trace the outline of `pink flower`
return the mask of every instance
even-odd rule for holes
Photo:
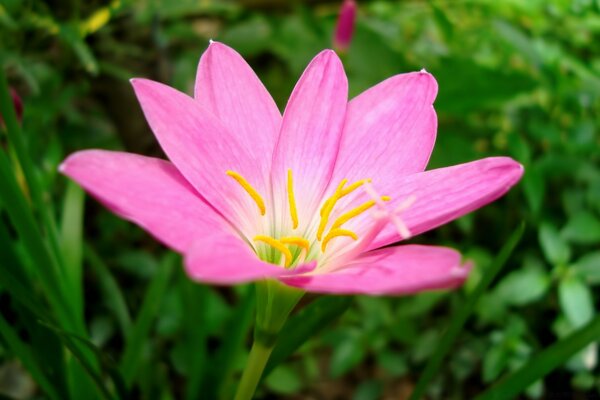
[[[70,155],[60,169],[119,215],[138,224],[168,246],[184,254],[187,274],[196,281],[218,284],[233,284],[270,278],[308,291],[337,293],[402,294],[461,285],[470,268],[461,264],[461,254],[449,248],[416,245],[384,246],[437,227],[502,196],[521,178],[523,167],[508,157],[493,157],[450,167],[423,172],[435,142],[437,119],[432,104],[437,92],[436,80],[426,71],[395,75],[347,102],[347,81],[341,62],[333,51],[327,49],[316,56],[299,79],[282,116],[264,86],[238,53],[224,45],[213,41],[199,62],[194,98],[165,85],[145,79],[131,80],[148,122],[170,161],[120,152],[89,150]]]
[[[344,0],[340,10],[340,12],[335,30],[333,44],[335,49],[341,52],[345,52],[349,47],[353,36],[357,5],[354,0]]]

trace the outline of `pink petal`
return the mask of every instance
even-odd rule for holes
[[[312,271],[315,266],[315,262],[295,269],[286,269],[260,260],[249,245],[238,236],[220,232],[214,234],[209,234],[197,241],[185,255],[185,269],[190,278],[197,281],[211,284],[230,285],[271,278],[277,278]]]
[[[234,179],[225,174],[229,169],[242,175],[263,197],[267,195],[268,170],[242,136],[244,132],[230,131],[214,116],[192,98],[168,86],[145,79],[134,79],[132,83],[148,122],[166,154],[181,173],[204,198],[245,234],[252,235],[253,229],[260,224],[261,218],[259,209],[251,198]]]
[[[163,160],[126,153],[98,150],[87,150],[73,154],[64,161],[60,167],[60,171],[74,180],[115,213],[139,225],[165,244],[178,251],[186,250],[195,237],[204,232],[229,231],[229,226],[208,204],[203,201],[185,179],[171,163]]]
[[[350,265],[331,272],[319,274],[318,269],[311,275],[280,278],[285,283],[311,292],[341,294],[402,295],[428,290],[451,288],[458,286],[467,278],[471,265],[461,266],[461,254],[449,248],[417,245],[406,245],[377,250],[367,253],[356,260]]]
[[[226,45],[213,41],[201,58],[198,68],[195,89],[195,97],[204,108],[214,114],[230,132],[235,133],[238,140],[244,147],[251,148],[262,170],[270,170],[273,151],[279,132],[282,117],[273,99],[251,68],[237,52]]]
[[[385,186],[374,186],[380,193],[391,195],[392,199],[388,204],[389,209],[393,209],[400,203],[409,197],[414,196],[416,200],[409,208],[400,214],[401,219],[409,229],[413,236],[437,227],[492,202],[503,195],[520,180],[524,168],[517,162],[507,157],[492,157],[450,167],[437,169],[407,176],[399,176],[395,179],[387,181]],[[401,240],[396,228],[390,223],[378,236],[370,248],[377,248]],[[372,223],[371,218],[367,213],[343,225],[362,233]]]
[[[435,143],[437,124],[437,117],[432,105],[437,93],[437,84],[433,76],[423,71],[393,76],[359,95],[349,103],[332,185],[337,186],[342,179],[347,178],[350,183],[362,179],[372,178],[374,186],[386,185],[386,181],[395,179],[399,176],[424,171]]]
[[[297,84],[291,96],[285,111],[279,141],[275,149],[273,169],[274,196],[278,213],[287,214],[286,175],[289,168],[293,173],[296,193],[302,193],[296,196],[300,223],[306,223],[312,216],[330,179],[337,153],[346,110],[348,85],[341,61],[333,51],[325,50],[315,57],[306,69]]]

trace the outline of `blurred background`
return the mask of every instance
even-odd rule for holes
[[[496,155],[510,155],[526,166],[523,181],[501,200],[442,228],[411,240],[455,247],[477,264],[464,289],[450,293],[428,293],[406,298],[355,297],[344,302],[337,316],[267,377],[257,396],[262,399],[406,399],[462,297],[475,287],[510,233],[524,220],[527,226],[524,238],[499,277],[483,297],[427,393],[430,399],[467,399],[528,361],[531,355],[592,320],[600,303],[600,136],[600,0],[529,0],[401,1],[359,1],[353,39],[342,57],[349,79],[351,97],[391,75],[425,68],[437,78],[440,90],[435,105],[439,118],[437,143],[429,169]],[[1,0],[0,5],[0,43],[2,67],[22,105],[22,134],[39,174],[50,212],[68,219],[67,207],[84,209],[79,260],[82,267],[81,310],[93,344],[111,361],[129,357],[127,382],[133,386],[133,398],[157,399],[230,397],[244,360],[252,323],[250,287],[214,288],[191,284],[180,269],[180,260],[135,226],[119,219],[90,198],[86,200],[57,173],[57,166],[70,152],[89,148],[120,149],[148,155],[162,155],[127,81],[133,77],[153,78],[191,94],[198,60],[211,38],[235,47],[255,70],[282,109],[303,68],[319,50],[330,48],[341,1],[228,0],[61,1]],[[554,372],[530,386],[521,398],[597,399],[600,393],[597,341],[592,343]],[[45,398],[6,340],[0,347],[0,393],[17,398]],[[43,336],[11,296],[1,291],[0,314],[34,350],[35,356],[53,363],[52,336]],[[132,325],[143,318],[145,328],[137,330],[134,350],[129,345]],[[207,382],[219,383],[215,393],[204,392]],[[60,390],[61,371],[51,372]],[[223,373],[225,359],[232,360],[232,369]]]

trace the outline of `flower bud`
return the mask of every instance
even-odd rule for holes
[[[344,0],[344,1],[341,7],[335,31],[333,44],[335,49],[339,52],[346,52],[349,48],[354,30],[354,26],[357,6],[355,0]]]
[[[17,119],[20,123],[22,121],[23,107],[22,101],[20,97],[16,91],[11,87],[10,92]],[[4,120],[2,115],[0,113],[0,126],[4,126]]]

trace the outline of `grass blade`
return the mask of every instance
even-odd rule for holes
[[[5,153],[0,150],[0,187],[2,187],[2,202],[15,229],[28,254],[36,267],[36,271],[31,271],[32,275],[39,275],[41,279],[39,280],[43,287],[46,295],[57,317],[65,325],[75,329],[78,325],[71,312],[58,279],[58,268],[46,245],[25,199],[11,171],[10,163]]]
[[[41,215],[45,230],[49,237],[52,260],[56,269],[60,268],[61,257],[58,236],[54,219],[50,211],[51,204],[45,202],[41,183],[26,148],[23,133],[17,119],[11,96],[9,91],[4,69],[0,67],[0,113],[5,121],[6,131],[9,140],[9,144],[14,151],[24,174],[36,209]]]
[[[167,255],[157,273],[154,277],[147,291],[137,318],[128,338],[121,364],[122,374],[127,385],[130,387],[142,362],[142,352],[144,345],[147,341],[148,336],[153,323],[156,317],[164,295],[168,286],[173,271],[174,271],[177,258],[173,253]]]
[[[592,342],[600,339],[600,316],[598,316],[584,326],[563,339],[558,341],[535,356],[519,369],[502,380],[496,385],[486,391],[475,399],[477,400],[497,400],[512,399],[536,381],[562,365],[572,356]]]
[[[287,321],[278,337],[279,337],[274,349],[263,374],[263,379],[278,365],[291,355],[304,343],[311,337],[331,323],[345,312],[352,303],[352,297],[327,296],[319,298],[307,306]]]
[[[37,383],[48,396],[52,399],[59,400],[63,398],[44,374],[41,367],[37,363],[33,355],[27,345],[20,340],[18,335],[0,314],[0,334],[13,354],[18,357],[28,371]]]
[[[439,369],[444,358],[450,350],[452,345],[462,329],[466,321],[471,314],[479,298],[485,291],[505,264],[523,235],[524,229],[524,224],[523,224],[515,230],[500,251],[500,252],[484,275],[476,288],[468,295],[463,304],[451,319],[451,323],[448,329],[443,336],[420,378],[409,400],[417,400],[423,396],[427,387]]]
[[[187,308],[187,314],[191,318],[186,319],[186,337],[191,359],[185,393],[185,399],[190,400],[201,398],[202,379],[205,374],[205,368],[207,364],[207,335],[205,325],[204,313],[197,310],[204,310],[207,302],[207,293],[210,289],[206,286],[197,284],[191,281],[187,277],[183,277],[184,304]],[[197,318],[192,317],[197,315]]]
[[[110,270],[92,247],[84,243],[84,252],[86,260],[94,270],[99,280],[100,288],[103,293],[103,298],[107,301],[107,305],[114,313],[120,326],[124,338],[129,337],[132,324],[130,314],[122,292],[117,282],[112,275]]]
[[[223,398],[222,394],[224,386],[227,382],[231,373],[235,358],[243,349],[244,342],[248,335],[253,320],[254,312],[254,308],[256,300],[254,290],[250,287],[244,287],[245,291],[238,301],[238,304],[229,321],[225,330],[226,334],[222,341],[218,350],[211,362],[211,367],[207,372],[203,381],[203,387],[205,398],[212,399]],[[229,397],[233,398],[233,392]],[[236,385],[232,385],[232,390]]]
[[[65,271],[69,287],[67,292],[71,297],[71,301],[77,312],[78,318],[83,319],[84,300],[83,296],[82,275],[83,241],[83,224],[84,202],[85,199],[84,192],[79,186],[72,181],[68,181],[64,202],[61,225],[61,249],[63,256]]]

